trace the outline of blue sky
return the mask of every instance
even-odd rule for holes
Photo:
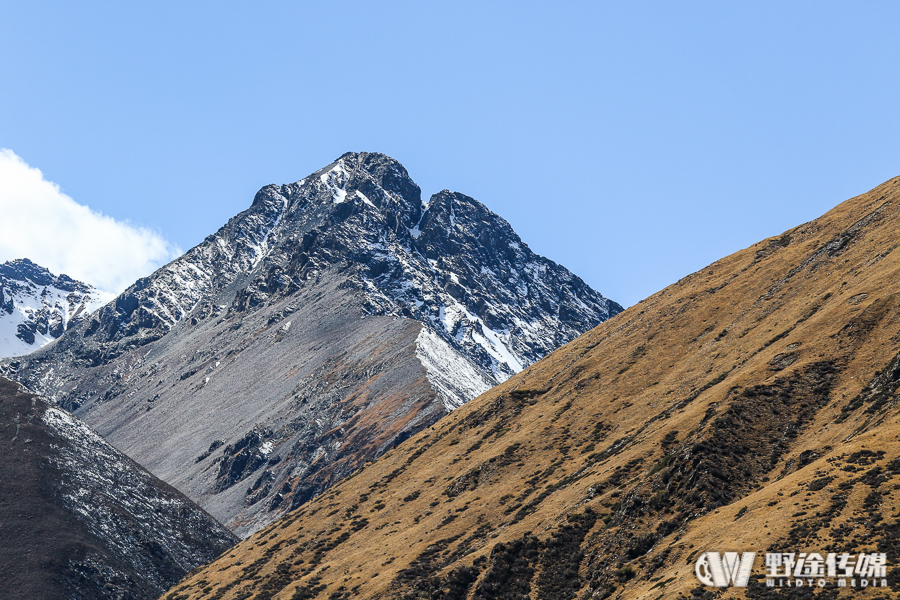
[[[36,1],[0,5],[0,82],[0,142],[76,202],[131,226],[146,243],[133,252],[157,252],[150,262],[165,260],[160,243],[187,250],[249,205],[256,190],[266,184],[296,181],[348,151],[380,151],[400,160],[427,196],[445,188],[471,195],[508,220],[534,250],[567,266],[608,297],[629,305],[725,255],[815,217],[844,200],[900,174],[900,35],[900,4],[889,2],[568,2],[565,7],[547,2],[112,3],[51,3]],[[31,248],[3,242],[0,222],[0,262]]]

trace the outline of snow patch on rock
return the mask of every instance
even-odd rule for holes
[[[474,364],[444,341],[440,336],[428,328],[424,326],[416,340],[416,356],[425,368],[428,380],[437,392],[446,409],[452,411],[491,388],[495,383],[486,378]]]

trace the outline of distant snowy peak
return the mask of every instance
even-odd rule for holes
[[[0,357],[18,356],[27,354],[53,341],[96,309],[103,304],[103,294],[90,285],[73,279],[65,275],[55,276],[48,270],[27,259],[19,259],[0,264]]]

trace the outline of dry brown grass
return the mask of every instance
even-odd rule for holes
[[[548,597],[548,581],[575,581],[579,597],[674,598],[697,587],[691,559],[700,549],[763,551],[793,543],[810,552],[834,546],[849,552],[889,545],[898,519],[897,477],[888,465],[900,455],[895,380],[882,374],[879,394],[859,395],[900,351],[900,177],[843,204],[818,219],[725,258],[654,295],[584,335],[415,436],[314,501],[248,539],[214,563],[188,577],[165,598],[277,598],[500,597],[478,592],[491,568],[530,588],[533,598]],[[548,550],[553,535],[572,534],[589,510],[597,517],[576,555],[577,576],[553,574],[561,558]],[[884,451],[870,466],[852,465],[847,458],[862,450]],[[886,480],[873,486],[864,473],[878,465]],[[473,567],[479,579],[467,589],[462,567]],[[809,491],[810,481],[834,476],[825,488]],[[539,555],[526,556],[530,535],[536,536]],[[501,557],[526,557],[501,569]],[[890,547],[890,564],[900,563],[900,555]],[[846,504],[834,503],[835,494],[846,495]]]

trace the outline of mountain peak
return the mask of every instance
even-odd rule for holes
[[[52,286],[65,291],[88,293],[96,290],[90,285],[73,279],[67,275],[63,274],[55,276],[46,268],[35,263],[27,258],[13,260],[0,264],[0,277],[21,282],[28,282],[40,286]]]
[[[314,192],[325,192],[319,198],[335,205],[346,203],[364,210],[370,208],[397,219],[409,228],[417,222],[423,209],[420,188],[415,184],[402,164],[394,159],[379,153],[356,153],[348,152],[329,165],[287,188],[285,196],[297,193],[304,185],[314,188]],[[351,209],[344,206],[339,212],[344,213]],[[300,209],[306,208],[301,202]]]
[[[379,153],[349,153],[295,183],[265,186],[256,195],[252,205],[195,248],[135,284],[51,350],[17,363],[15,376],[76,412],[159,476],[182,489],[241,534],[249,533],[281,513],[305,502],[363,464],[622,309],[561,266],[532,252],[505,221],[468,195],[446,191],[435,195],[427,205],[403,165]]]
[[[47,269],[26,258],[8,261],[0,265],[0,357],[24,355],[52,342],[102,304],[102,297],[93,286],[73,279],[65,275],[55,276]]]

